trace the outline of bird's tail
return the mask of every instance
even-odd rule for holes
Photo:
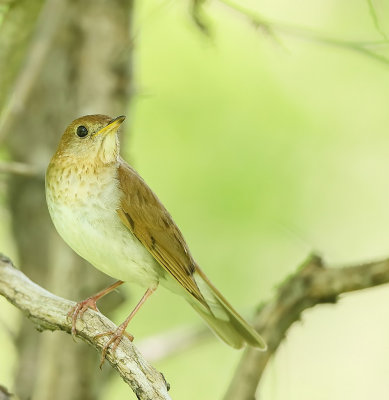
[[[241,348],[246,343],[261,350],[265,351],[267,347],[264,340],[233,308],[222,295],[213,285],[208,279],[202,271],[198,268],[194,274],[194,278],[202,294],[209,307],[206,307],[198,300],[193,297],[187,297],[188,301],[191,305],[201,316],[216,334],[227,344],[234,348]]]

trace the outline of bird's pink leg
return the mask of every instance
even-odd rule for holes
[[[71,332],[74,338],[77,332],[76,329],[76,323],[78,318],[81,318],[88,308],[90,308],[96,311],[99,311],[97,307],[96,302],[101,298],[115,289],[124,282],[119,280],[96,294],[82,301],[77,303],[75,307],[68,313],[68,317],[72,319],[72,328]]]
[[[103,333],[96,335],[95,338],[99,338],[105,336],[112,335],[112,336],[103,347],[102,352],[100,367],[101,368],[104,362],[106,355],[108,349],[111,344],[113,344],[112,348],[112,352],[114,353],[120,342],[123,335],[127,336],[131,342],[135,337],[125,332],[125,331],[129,323],[147,299],[155,291],[157,287],[148,288],[144,295],[130,314],[122,324],[120,324],[116,330]]]

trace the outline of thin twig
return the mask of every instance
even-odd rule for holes
[[[373,4],[372,0],[367,0],[368,5],[370,14],[372,18],[374,25],[378,33],[387,41],[388,39],[387,35],[381,27],[379,22],[378,17]]]
[[[203,6],[206,0],[191,0],[191,11],[190,13],[194,22],[201,32],[208,36],[210,36],[210,29],[209,25],[206,21],[203,11]]]
[[[369,57],[389,67],[389,59],[369,49],[370,48],[376,46],[384,46],[389,47],[389,42],[379,41],[375,42],[351,41],[344,40],[327,37],[313,31],[284,24],[273,24],[273,29],[278,32],[301,39],[315,42],[334,47],[337,47],[356,52]]]
[[[265,18],[261,16],[258,12],[255,12],[239,4],[229,0],[219,0],[219,2],[241,15],[249,20],[255,27],[259,27],[263,30],[267,32],[272,32],[272,23]]]
[[[8,161],[10,162],[0,162],[0,173],[13,174],[27,176],[44,176],[44,172],[39,170],[38,168],[32,165],[24,163],[16,162]]]
[[[38,330],[60,330],[71,334],[71,323],[67,317],[70,310],[75,306],[74,302],[56,296],[29,280],[24,274],[13,266],[10,260],[0,254],[0,294],[22,311],[36,326]],[[112,367],[116,369],[125,382],[132,388],[139,400],[166,400],[170,399],[168,392],[169,387],[162,374],[155,370],[142,356],[129,340],[124,337],[113,354],[109,349],[106,358]],[[100,352],[109,338],[105,337],[95,338],[98,333],[115,330],[117,327],[109,320],[101,314],[89,309],[77,323],[77,336],[92,346]]]
[[[230,0],[218,0],[219,2],[247,19],[254,27],[259,28],[271,37],[275,38],[279,43],[279,41],[275,34],[284,34],[298,38],[315,42],[356,52],[369,57],[389,67],[389,59],[368,49],[374,45],[384,45],[389,46],[389,41],[372,42],[350,41],[332,38],[311,30],[297,27],[291,25],[273,22],[265,18],[257,13]]]
[[[341,294],[368,288],[383,284],[389,283],[389,259],[349,267],[337,268],[327,268],[318,256],[313,255],[303,264],[295,274],[290,277],[279,287],[275,298],[262,306],[255,317],[254,325],[266,341],[268,345],[268,352],[259,352],[252,348],[247,348],[244,353],[226,394],[224,400],[254,399],[257,388],[263,373],[270,358],[276,351],[291,325],[299,320],[303,311],[318,304],[329,303],[336,303]]]

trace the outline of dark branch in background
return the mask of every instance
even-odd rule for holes
[[[229,0],[217,0],[222,4],[246,19],[256,29],[258,29],[267,36],[281,44],[279,36],[283,34],[300,39],[306,40],[359,53],[375,60],[389,67],[389,58],[381,55],[372,50],[373,47],[384,46],[389,47],[389,42],[385,34],[380,27],[374,8],[371,3],[371,0],[368,0],[371,13],[378,32],[387,40],[374,42],[352,41],[332,38],[314,31],[297,27],[291,25],[273,22],[263,17],[257,13],[234,2]],[[204,8],[202,0],[193,0],[193,3],[198,3],[192,9],[192,17],[198,26],[200,26],[202,31],[209,33],[210,31],[209,27],[205,25],[205,19],[203,13],[201,13],[200,8]],[[199,19],[199,14],[202,17]]]
[[[0,294],[22,311],[36,326],[38,330],[59,330],[71,333],[71,324],[67,316],[68,312],[75,306],[74,302],[56,296],[37,285],[30,280],[20,271],[13,266],[10,260],[0,254]],[[108,351],[106,359],[117,371],[126,383],[132,388],[138,399],[143,400],[169,400],[168,386],[162,374],[155,370],[141,355],[127,338],[123,338],[115,353]],[[96,339],[95,336],[99,333],[115,330],[117,327],[109,320],[100,313],[88,310],[77,324],[77,336],[100,352],[108,338],[106,337]],[[98,373],[97,364],[95,373]]]
[[[64,14],[65,1],[61,0],[47,0],[37,22],[37,30],[29,47],[26,59],[23,68],[19,74],[8,100],[1,111],[0,118],[0,142],[3,142],[9,132],[14,120],[22,113],[29,96],[37,79],[55,38],[55,34],[61,25],[61,18]]]
[[[15,1],[16,0],[0,0],[0,17],[2,17],[1,13],[2,13],[8,9]],[[1,400],[1,397],[0,399]]]
[[[191,15],[194,22],[201,31],[208,36],[210,36],[210,30],[208,21],[207,21],[203,10],[203,6],[206,1],[207,0],[191,0]]]
[[[247,348],[244,353],[226,394],[224,400],[254,399],[257,388],[268,361],[275,352],[284,338],[287,331],[293,323],[299,320],[303,311],[318,304],[331,303],[336,303],[341,294],[373,287],[382,284],[389,283],[389,259],[381,261],[368,263],[350,267],[336,268],[327,268],[318,256],[313,255],[303,264],[295,274],[290,277],[278,288],[278,292],[273,300],[263,305],[258,311],[254,321],[254,325],[268,343],[268,352],[259,352],[251,348]]]
[[[13,396],[12,394],[8,392],[7,388],[3,387],[5,386],[0,385],[0,400],[11,400]]]

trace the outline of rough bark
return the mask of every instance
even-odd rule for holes
[[[71,319],[66,316],[76,303],[56,296],[37,285],[30,280],[20,271],[15,268],[9,259],[0,254],[0,294],[17,307],[34,323],[38,330],[60,330],[71,334]],[[134,392],[139,400],[170,400],[168,392],[169,387],[162,374],[155,370],[141,355],[128,339],[124,337],[115,351],[108,350],[106,357],[107,360]],[[101,352],[104,345],[110,337],[96,338],[97,334],[106,331],[111,331],[117,328],[114,324],[98,312],[88,310],[77,323],[77,336]],[[56,349],[58,354],[62,355],[63,349]],[[97,365],[93,372],[98,373]],[[0,386],[0,396],[2,391]]]
[[[336,303],[341,294],[368,288],[383,284],[389,283],[389,259],[341,268],[329,268],[325,266],[320,258],[316,255],[309,257],[299,270],[280,285],[274,299],[262,305],[258,311],[253,324],[268,344],[268,350],[264,352],[259,352],[252,348],[246,348],[226,394],[223,400],[253,400],[264,371],[270,359],[277,350],[291,325],[299,320],[303,311],[316,305],[326,303]]]
[[[326,268],[318,256],[311,256],[298,271],[280,285],[274,298],[263,305],[258,311],[254,324],[267,342],[269,348],[265,353],[249,347],[245,351],[223,400],[253,400],[260,380],[268,362],[279,346],[291,325],[299,320],[303,311],[316,305],[326,303],[335,303],[341,294],[389,283],[389,259],[341,268]],[[57,297],[31,282],[25,275],[15,269],[7,258],[0,256],[0,293],[21,310],[42,329],[58,329],[70,332],[71,326],[65,315],[75,303]],[[140,376],[134,382],[134,372],[136,377],[140,369],[146,376],[146,385],[157,382],[156,396],[167,396],[168,385],[160,374],[149,368],[141,356],[133,347],[126,338],[119,348],[119,354],[109,352],[108,359],[140,398],[155,398],[145,392],[144,385],[145,380]],[[89,310],[78,324],[79,336],[100,350],[105,342],[95,338],[95,333],[114,328],[103,315]],[[134,364],[123,367],[123,351]]]
[[[6,121],[5,128],[6,143],[13,160],[34,165],[40,170],[44,170],[65,127],[73,119],[83,114],[98,113],[113,115],[125,114],[128,106],[131,69],[131,26],[132,0],[48,0],[42,5],[42,1],[18,0],[7,12],[0,33],[5,42],[0,41],[0,70],[7,74],[6,82],[10,103],[4,98],[1,103]],[[108,284],[108,278],[90,268],[63,243],[53,228],[47,212],[44,195],[44,181],[42,176],[18,176],[12,175],[9,180],[9,203],[13,218],[13,230],[18,246],[20,263],[29,276],[52,291],[65,297],[79,300],[99,290]],[[103,379],[97,379],[92,367],[98,360],[85,346],[74,346],[70,339],[56,334],[43,341],[29,323],[24,322],[17,343],[20,354],[19,371],[16,381],[15,391],[21,398],[69,400],[90,400],[98,398]],[[27,81],[31,86],[14,100],[12,95],[21,74],[29,74]],[[43,52],[41,39],[45,39],[49,30],[52,35]],[[62,348],[63,357],[58,357],[57,348]],[[12,110],[7,109],[7,104],[15,105]],[[42,58],[36,61],[37,53]]]

